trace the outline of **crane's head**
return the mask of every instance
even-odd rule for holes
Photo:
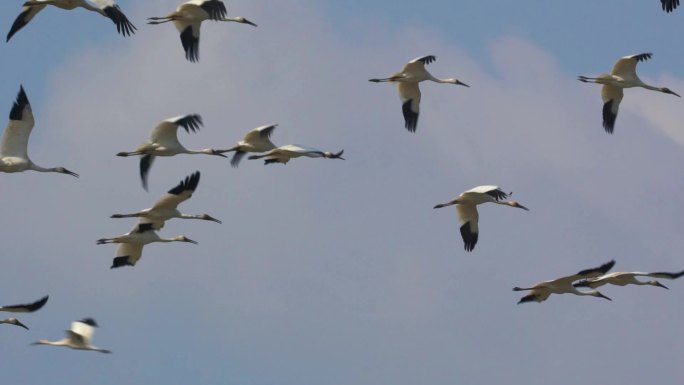
[[[668,88],[664,87],[659,90],[664,93],[669,94],[675,95],[675,96],[679,97],[681,96]]]
[[[78,178],[79,176],[79,175],[71,171],[70,171],[63,167],[57,167],[53,169],[56,172],[70,175]]]
[[[604,298],[610,301],[612,301],[612,299],[604,295],[598,291],[594,291],[589,294],[596,297]]]
[[[445,83],[450,83],[452,84],[464,86],[469,88],[469,85],[466,84],[462,82],[457,79],[453,78],[450,78],[445,80]]]
[[[19,319],[13,318],[9,318],[3,321],[5,322],[5,323],[14,325],[19,326],[27,330],[29,330],[29,328],[18,320]]]
[[[337,153],[333,153],[328,151],[324,152],[323,155],[325,158],[334,159],[339,159],[344,160],[346,159],[342,157],[342,155],[344,152],[344,150],[342,150]]]
[[[519,203],[520,202],[515,201],[511,201],[510,203],[509,201],[509,206],[519,208],[524,210],[529,211],[529,209]]]
[[[184,236],[178,236],[172,239],[176,240],[175,241],[192,243],[193,244],[197,244],[199,243],[195,241],[188,238]]]
[[[199,219],[211,221],[221,224],[222,222],[219,220],[210,216],[207,214],[202,214]]]
[[[233,18],[233,21],[240,23],[251,25],[255,27],[257,27],[258,26],[254,23],[248,20],[243,17],[239,16]]]
[[[646,284],[650,285],[664,288],[669,290],[670,289],[666,286],[655,280],[651,280],[653,281],[647,281]]]

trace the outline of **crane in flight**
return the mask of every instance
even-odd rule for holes
[[[263,163],[266,165],[274,163],[280,163],[284,164],[288,163],[290,159],[301,157],[318,158],[339,159],[346,160],[342,157],[344,150],[335,153],[328,151],[324,151],[314,148],[293,144],[289,145],[286,145],[275,148],[261,155],[252,155],[247,158],[251,160],[266,158]]]
[[[445,203],[437,204],[434,209],[455,205],[461,226],[460,231],[464,244],[465,250],[469,252],[473,250],[478,240],[479,230],[479,216],[476,205],[487,203],[493,203],[518,208],[528,211],[530,210],[516,201],[503,201],[503,199],[507,199],[511,193],[505,193],[500,187],[491,185],[482,185],[466,191],[460,194],[457,198]]]
[[[263,153],[277,147],[271,142],[270,137],[277,126],[277,124],[271,124],[258,127],[249,131],[239,143],[233,147],[226,150],[217,150],[219,153],[234,152],[231,162],[231,167],[238,167],[241,160],[247,152]]]
[[[646,89],[673,95],[680,97],[680,95],[665,87],[657,87],[645,83],[640,79],[636,73],[636,67],[639,62],[646,61],[652,57],[652,53],[642,53],[623,57],[617,60],[612,69],[610,74],[602,74],[597,77],[589,77],[580,75],[577,79],[581,82],[603,84],[601,95],[604,103],[602,112],[603,118],[603,127],[607,133],[612,134],[614,129],[620,103],[623,98],[623,88],[640,87]]]
[[[611,300],[610,298],[595,290],[584,292],[578,290],[573,286],[573,282],[584,279],[594,278],[605,274],[614,266],[615,262],[612,260],[598,267],[584,270],[575,274],[566,276],[551,280],[541,282],[529,288],[514,287],[512,291],[531,291],[531,293],[523,297],[519,300],[518,304],[535,301],[539,303],[543,302],[552,294],[564,294],[568,293],[580,296],[593,296]]]
[[[419,88],[419,83],[427,80],[439,83],[453,84],[468,87],[468,85],[454,78],[444,79],[440,79],[435,77],[426,70],[425,66],[435,61],[437,56],[432,55],[428,55],[411,60],[406,64],[402,70],[387,78],[379,78],[369,79],[370,82],[394,82],[398,83],[398,89],[400,98],[402,102],[402,110],[405,122],[405,128],[412,133],[416,131],[419,114],[419,108],[421,97],[421,92]]]
[[[28,141],[35,123],[30,103],[22,85],[20,89],[9,115],[9,120],[5,128],[0,145],[0,172],[12,173],[30,170],[41,172],[53,172],[65,174],[78,177],[78,174],[70,171],[63,167],[45,168],[37,165],[28,157],[27,151]]]
[[[61,346],[79,350],[89,350],[104,353],[111,353],[110,350],[99,348],[91,344],[92,336],[93,338],[95,328],[99,326],[93,318],[87,318],[72,322],[69,330],[66,330],[66,338],[57,341],[41,340],[35,342],[31,345],[40,345]]]
[[[144,218],[153,225],[153,230],[160,230],[164,225],[165,221],[173,218],[190,219],[196,219],[212,221],[221,224],[221,221],[206,214],[197,215],[183,214],[176,208],[179,204],[191,198],[198,185],[200,178],[200,172],[196,171],[193,175],[188,176],[155,203],[152,207],[133,214],[113,214],[110,218],[120,218],[137,217]]]
[[[13,305],[5,306],[0,306],[0,312],[23,313],[27,313],[36,311],[40,309],[47,303],[49,296],[46,296],[41,299],[32,303],[26,304]],[[17,319],[13,317],[0,320],[0,324],[9,324],[25,328],[27,331],[29,328]]]
[[[124,36],[129,36],[135,33],[136,28],[128,19],[117,4],[112,0],[93,0],[89,1],[83,0],[29,0],[24,3],[21,12],[14,22],[7,36],[6,41],[8,42],[14,34],[24,27],[41,11],[47,6],[51,5],[64,10],[72,10],[78,7],[94,12],[98,13],[112,20],[116,26],[118,32]]]
[[[198,154],[213,155],[228,158],[214,149],[191,150],[184,147],[179,141],[177,136],[178,128],[183,127],[187,133],[196,132],[203,123],[200,114],[188,114],[163,120],[150,133],[149,141],[143,144],[131,152],[120,152],[115,155],[122,157],[135,156],[140,155],[140,175],[144,189],[148,190],[148,173],[156,156],[172,156],[180,154]]]
[[[684,275],[684,271],[683,271],[673,273],[669,272],[656,272],[652,273],[638,272],[617,272],[609,273],[599,277],[585,279],[573,284],[574,287],[588,287],[593,289],[608,284],[623,286],[631,284],[636,285],[650,285],[667,289],[669,288],[656,280],[642,281],[637,279],[637,277],[646,277],[670,279],[676,279]]]
[[[186,59],[193,63],[199,61],[199,49],[200,29],[202,21],[209,20],[227,22],[234,22],[251,25],[255,27],[258,26],[241,16],[230,18],[226,17],[227,11],[223,2],[219,0],[190,0],[178,6],[176,11],[162,17],[152,17],[148,18],[148,24],[155,25],[169,22],[173,22],[180,34],[181,42],[185,52]]]

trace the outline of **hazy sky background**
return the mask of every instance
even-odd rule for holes
[[[683,29],[684,8],[666,15],[657,1],[549,2],[525,1],[232,1],[227,4],[230,16],[242,15],[260,26],[204,22],[198,65],[187,62],[173,25],[146,26],[145,17],[165,15],[177,6],[176,1],[121,1],[120,6],[139,30],[133,38],[122,38],[108,19],[82,10],[46,9],[0,49],[0,111],[5,120],[21,83],[26,89],[37,121],[29,146],[30,157],[41,166],[65,166],[82,177],[38,173],[0,174],[0,240],[4,261],[0,276],[0,305],[28,302],[50,293],[50,301],[41,311],[19,317],[31,330],[2,325],[0,333],[3,384],[234,384],[238,385],[459,384],[575,385],[580,378],[596,383],[680,383],[683,373],[684,282],[664,282],[671,290],[649,287],[605,287],[600,290],[614,301],[563,295],[538,304],[515,305],[521,295],[510,290],[616,260],[615,271],[678,271],[684,269],[684,209],[680,203],[684,182],[684,99],[640,89],[626,90],[613,136],[602,132],[600,86],[576,82],[576,76],[608,72],[618,56],[653,51],[653,59],[638,65],[642,80],[684,93],[684,52],[674,39]],[[225,158],[189,155],[158,159],[150,172],[150,193],[140,187],[137,158],[115,158],[117,152],[135,149],[161,119],[188,113],[200,113],[206,125],[196,134],[179,133],[180,141],[190,148],[229,148],[256,125],[279,123],[272,139],[276,144],[299,143],[333,151],[344,149],[347,160],[295,159],[285,166],[245,160],[234,170]],[[96,246],[95,239],[126,233],[135,221],[108,219],[112,213],[143,210],[195,169],[203,173],[197,192],[181,209],[188,213],[208,213],[225,223],[184,220],[168,221],[161,236],[184,234],[200,244],[150,244],[136,267],[109,270],[117,246]],[[412,58],[429,54],[439,58],[428,68],[436,77],[457,77],[472,88],[425,84],[417,134],[409,134],[403,127],[400,102],[394,85],[369,83],[366,79],[391,75]],[[532,211],[481,205],[480,240],[473,253],[464,252],[455,209],[432,210],[432,206],[482,184],[498,184]],[[72,320],[93,316],[100,325],[93,343],[115,353],[108,355],[28,344],[41,338],[59,339]],[[6,33],[20,10],[22,0],[0,2],[0,32]]]

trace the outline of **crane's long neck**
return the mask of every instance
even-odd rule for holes
[[[179,218],[184,219],[205,219],[203,215],[182,214],[181,214],[177,217]]]
[[[221,150],[214,150],[218,153],[224,153],[229,152],[238,151],[240,147],[239,146],[235,146],[229,149]]]
[[[40,345],[59,346],[70,346],[70,340],[68,339],[63,339],[58,341],[40,340],[35,342],[31,345]]]

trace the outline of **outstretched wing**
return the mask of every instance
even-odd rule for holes
[[[552,282],[559,282],[566,281],[569,283],[580,280],[585,280],[591,278],[596,278],[605,275],[614,265],[616,261],[612,260],[598,267],[583,270],[575,274],[559,278]]]
[[[607,133],[612,134],[614,130],[614,127],[619,109],[619,105],[624,95],[622,88],[609,85],[603,85],[601,93],[604,104],[602,113],[603,119],[603,127]]]
[[[178,205],[192,196],[198,185],[200,178],[200,172],[196,171],[193,175],[188,176],[155,203],[152,209],[175,209]]]
[[[414,82],[398,82],[398,89],[402,103],[402,111],[405,122],[405,128],[410,132],[414,132],[416,131],[419,114],[419,107],[421,96],[421,94],[418,83]]]
[[[678,5],[679,7],[680,0],[661,0],[662,9],[667,12],[672,12]]]
[[[47,303],[49,296],[46,296],[41,299],[33,303],[28,304],[24,304],[4,306],[0,306],[0,311],[19,313],[33,312],[40,309]]]
[[[456,209],[461,226],[460,231],[464,244],[464,249],[471,252],[474,248],[478,240],[479,230],[478,222],[479,216],[477,209],[475,205],[463,205],[457,204]]]
[[[13,35],[29,23],[33,18],[37,14],[46,7],[46,4],[36,4],[38,5],[23,6],[21,12],[14,22],[7,36],[6,41],[7,43]]]
[[[27,149],[29,137],[34,126],[34,119],[30,103],[22,85],[20,89],[9,115],[9,120],[5,129],[0,146],[0,156],[13,156],[23,158],[27,158]]]
[[[134,266],[141,257],[143,248],[142,244],[125,243],[121,243],[117,249],[116,256],[113,260],[112,266],[109,268],[113,269],[125,266]]]
[[[183,127],[188,133],[197,131],[203,124],[201,116],[198,114],[189,114],[186,115],[170,118],[163,121],[154,128],[150,135],[150,141],[158,143],[165,146],[169,145],[174,146],[180,145],[177,136],[178,127]]]
[[[135,33],[136,28],[129,20],[116,3],[112,0],[91,0],[102,12],[107,17],[115,23],[117,28],[117,32],[125,36],[129,36]]]
[[[639,62],[648,60],[652,57],[652,53],[642,53],[640,54],[632,55],[623,57],[617,60],[613,67],[610,74],[623,77],[636,76],[636,67]]]

